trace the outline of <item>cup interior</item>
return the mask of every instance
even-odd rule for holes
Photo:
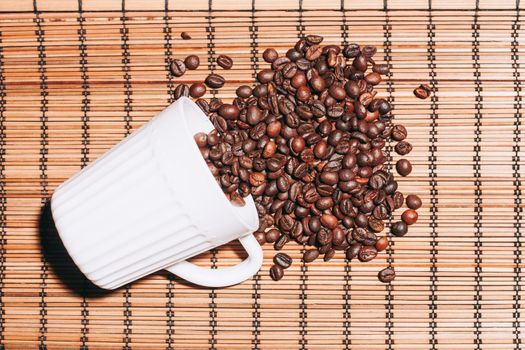
[[[208,133],[215,128],[214,127],[210,120],[196,104],[188,98],[182,96],[177,102],[180,106],[186,130],[192,141],[195,134],[202,132]],[[214,186],[217,192],[214,194],[219,196],[225,207],[229,208],[232,213],[246,228],[250,233],[255,231],[259,226],[259,219],[252,196],[250,194],[248,197],[244,198],[246,203],[244,206],[235,206],[227,199],[219,185]],[[204,158],[201,157],[197,144],[192,142],[194,149],[199,156],[202,162],[199,162],[205,170],[211,180],[215,183],[217,182],[209,170]]]

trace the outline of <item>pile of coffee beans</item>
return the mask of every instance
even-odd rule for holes
[[[237,97],[228,103],[216,98],[202,99],[207,87],[217,89],[224,85],[225,79],[217,73],[210,74],[203,83],[175,89],[175,98],[191,95],[216,127],[212,132],[195,134],[196,142],[213,175],[234,205],[243,205],[245,196],[252,195],[260,218],[260,226],[255,235],[260,244],[271,243],[277,251],[290,241],[308,246],[303,255],[303,262],[311,262],[322,256],[327,262],[340,250],[348,260],[370,261],[389,246],[389,237],[384,233],[386,223],[405,202],[394,176],[385,163],[390,156],[383,151],[387,142],[396,142],[393,149],[403,157],[411,152],[412,146],[407,140],[407,129],[401,125],[392,125],[390,102],[378,96],[374,88],[389,71],[389,65],[374,62],[375,46],[350,44],[342,48],[335,45],[322,46],[323,36],[311,35],[301,39],[283,55],[271,48],[264,51],[262,58],[270,65],[257,73],[258,83],[253,87],[243,85],[236,89]],[[390,232],[396,236],[405,236],[409,226],[416,223],[421,200],[415,194],[406,197],[408,209],[402,213],[401,220],[391,223]],[[284,270],[292,264],[292,258],[284,253],[278,253],[270,270],[271,279],[278,280],[284,276]],[[413,169],[410,161],[404,158],[395,163],[396,172],[403,177],[409,175]],[[172,73],[178,77],[189,65],[187,60],[173,60]],[[381,282],[391,282],[395,276],[393,268],[389,267],[377,274]],[[224,69],[230,69],[233,63],[230,57],[219,55],[216,63]]]

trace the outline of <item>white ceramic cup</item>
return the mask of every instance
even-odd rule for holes
[[[246,205],[242,207],[233,206],[225,196],[207,166],[194,140],[194,135],[199,132],[210,132],[214,127],[197,105],[187,98],[181,98],[99,158],[58,187],[52,197],[51,208],[56,227],[63,243],[76,265],[95,284],[106,289],[114,289],[164,268],[188,281],[202,286],[219,287],[237,284],[249,278],[259,270],[262,264],[262,249],[252,234],[260,225],[252,196],[246,197]],[[218,269],[208,269],[189,263],[187,259],[236,239],[240,241],[248,255],[247,259],[235,266]]]

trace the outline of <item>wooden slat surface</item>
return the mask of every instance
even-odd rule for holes
[[[209,0],[181,1],[9,0],[0,2],[0,344],[6,349],[485,349],[523,349],[525,331],[523,206],[524,130],[522,113],[525,37],[519,1],[427,1],[375,0],[367,2],[341,1]],[[88,285],[51,241],[42,250],[41,237],[52,236],[44,207],[55,187],[171,103],[170,93],[178,83],[202,80],[216,66],[211,58],[224,53],[234,58],[234,69],[221,72],[228,81],[216,96],[228,99],[240,83],[252,84],[255,71],[266,66],[260,55],[270,45],[283,52],[305,33],[322,34],[326,43],[367,43],[379,46],[377,59],[393,65],[391,77],[379,87],[381,95],[393,100],[395,121],[407,126],[414,150],[409,157],[415,166],[411,176],[400,180],[402,192],[418,194],[424,201],[418,224],[404,238],[395,238],[390,248],[371,263],[346,263],[340,254],[330,263],[316,262],[305,266],[300,263],[301,247],[290,243],[284,250],[294,258],[294,264],[278,284],[267,276],[274,250],[266,246],[263,270],[251,280],[233,287],[213,290],[193,287],[163,271],[113,292],[101,293]],[[166,73],[166,61],[173,57],[184,57],[191,52],[200,55],[202,66],[176,80]],[[226,265],[238,262],[239,245],[232,244],[194,259],[204,265]],[[391,262],[399,275],[391,285],[379,284],[375,273]],[[429,100],[417,100],[411,92],[419,83],[429,83],[436,91]],[[179,32],[188,31],[194,39],[182,42]]]

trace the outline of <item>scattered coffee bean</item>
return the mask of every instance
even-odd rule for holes
[[[394,269],[389,267],[382,270],[378,273],[378,278],[381,282],[386,283],[392,282],[395,278],[396,277]]]
[[[219,55],[216,60],[217,64],[224,69],[228,70],[232,68],[233,64],[233,61],[229,56],[225,55]]]
[[[404,159],[401,159],[396,162],[396,169],[398,173],[402,176],[406,176],[410,174],[412,170],[412,166],[410,162],[408,160]]]
[[[409,143],[405,141],[402,141],[397,144],[396,144],[394,148],[397,154],[398,153],[400,155],[405,155],[409,154],[412,150],[412,145]]]
[[[170,70],[173,76],[174,75],[176,77],[181,77],[186,71],[186,67],[183,61],[182,61],[178,59],[173,59],[170,65]]]
[[[190,95],[190,91],[189,87],[185,84],[180,84],[175,88],[174,92],[174,96],[175,100],[179,99],[179,98],[184,96],[187,97]]]
[[[194,70],[198,68],[200,64],[200,60],[198,56],[194,55],[190,55],[185,58],[184,63],[185,64],[187,69],[192,70]]]
[[[407,136],[407,131],[405,127],[401,125],[394,125],[391,131],[391,136],[394,140],[399,141],[400,141],[404,140]]]
[[[415,89],[414,90],[414,95],[419,98],[421,99],[425,99],[429,97],[432,91],[431,87],[429,85],[425,84],[421,84],[420,86]]]
[[[271,276],[272,280],[277,281],[283,278],[284,274],[284,271],[282,267],[278,265],[273,265],[270,269],[270,278]]]
[[[276,60],[279,56],[276,50],[272,48],[267,48],[263,53],[263,58],[265,62],[272,63]]]
[[[382,237],[376,241],[375,246],[375,247],[379,252],[385,250],[388,246],[388,238],[385,236]]]
[[[415,210],[419,209],[422,205],[422,202],[419,196],[413,194],[406,196],[406,203],[408,208]]]
[[[191,97],[195,98],[199,98],[203,96],[206,92],[206,88],[205,84],[201,83],[194,83],[190,86],[189,91],[189,93]]]
[[[303,255],[303,260],[308,263],[313,261],[317,259],[318,258],[320,253],[319,252],[317,248],[313,248],[315,249],[310,249],[305,251]]]
[[[391,233],[396,236],[400,237],[405,235],[408,231],[408,227],[406,223],[403,221],[398,221],[394,223],[393,223],[391,227]]]
[[[291,257],[288,255],[284,253],[279,253],[274,256],[274,263],[280,266],[284,269],[290,267],[293,261]]]
[[[207,76],[205,80],[205,84],[209,87],[213,89],[217,89],[222,87],[225,83],[225,79],[221,76],[217,74],[211,74]]]
[[[408,225],[412,225],[416,223],[418,219],[418,212],[412,209],[408,209],[404,211],[402,215],[402,220]]]
[[[180,35],[183,40],[189,40],[193,38],[186,32],[181,32],[181,34]]]

